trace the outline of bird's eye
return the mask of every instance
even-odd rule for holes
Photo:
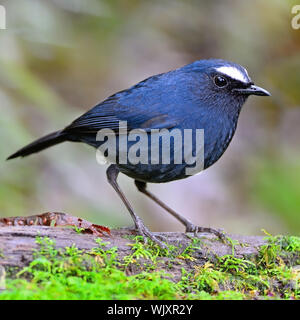
[[[215,85],[218,87],[222,88],[226,86],[227,86],[228,82],[226,78],[222,76],[218,75],[219,76],[215,76],[214,81]]]

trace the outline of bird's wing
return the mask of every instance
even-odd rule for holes
[[[120,131],[120,120],[123,126],[125,120],[127,132],[133,129],[141,129],[148,131],[151,129],[160,129],[165,128],[170,129],[176,126],[181,121],[175,115],[168,112],[168,104],[171,104],[171,101],[166,101],[157,95],[157,86],[152,87],[144,84],[149,80],[147,79],[132,88],[117,93],[111,96],[78,118],[65,128],[64,132],[77,135],[97,133],[99,130],[107,128],[113,130],[117,135]]]
[[[168,115],[160,112],[150,112],[146,113],[133,112],[133,110],[128,111],[127,115],[124,114],[127,108],[122,107],[123,111],[119,113],[112,113],[106,112],[106,108],[102,108],[99,105],[99,110],[91,112],[91,111],[75,120],[69,126],[64,129],[64,132],[75,134],[96,133],[102,129],[112,129],[117,135],[120,132],[126,133],[133,129],[142,129],[149,132],[152,129],[161,129],[163,128],[170,129],[176,126],[178,122],[174,119],[170,119]]]

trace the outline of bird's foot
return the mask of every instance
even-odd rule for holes
[[[166,244],[161,241],[165,241],[166,243],[167,239],[165,237],[161,236],[156,236],[147,228],[139,217],[138,216],[135,222],[138,233],[143,236],[145,244],[146,243],[147,243],[149,237],[154,243],[155,243],[159,245],[161,248],[166,249],[168,248]]]
[[[226,241],[226,234],[221,230],[208,227],[203,227],[197,226],[191,223],[190,223],[186,225],[186,232],[190,232],[194,233],[195,237],[198,237],[198,233],[211,233],[215,235],[221,240],[224,242]]]

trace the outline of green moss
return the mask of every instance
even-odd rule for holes
[[[195,265],[186,272],[185,263],[193,264],[200,245],[200,239],[192,239],[189,245],[185,248],[178,248],[170,246],[168,250],[160,248],[151,242],[144,244],[141,237],[135,237],[135,242],[131,245],[132,253],[121,260],[118,255],[118,248],[110,246],[100,238],[96,239],[95,247],[88,251],[80,250],[75,245],[58,250],[53,239],[37,237],[36,241],[39,245],[39,249],[34,252],[34,258],[32,262],[18,273],[15,279],[7,278],[6,283],[7,290],[0,293],[0,299],[173,299],[212,299],[216,300],[263,299],[296,299],[300,297],[299,286],[299,269],[291,267],[298,264],[300,253],[300,237],[277,237],[267,236],[267,244],[263,245],[254,261],[234,256],[234,242],[232,248],[232,254],[217,258],[213,261],[208,261],[202,265]],[[182,260],[181,272],[175,280],[174,275],[168,274],[166,270],[174,271],[175,266],[179,267]]]

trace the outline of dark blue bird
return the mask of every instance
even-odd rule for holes
[[[126,90],[121,91],[109,97],[81,116],[64,129],[50,134],[39,139],[21,149],[7,159],[26,156],[65,141],[84,142],[96,148],[116,146],[115,154],[109,154],[111,150],[106,150],[103,155],[112,163],[107,170],[108,180],[121,198],[129,211],[140,234],[148,237],[164,246],[147,228],[136,214],[117,183],[117,178],[119,171],[134,179],[138,190],[147,195],[185,225],[187,232],[211,232],[222,238],[222,233],[215,229],[196,226],[190,221],[177,213],[167,206],[146,189],[146,182],[159,183],[171,181],[188,177],[187,168],[192,168],[191,159],[203,158],[199,171],[209,167],[220,158],[228,146],[235,132],[239,115],[242,107],[249,95],[270,96],[267,91],[254,85],[245,68],[237,64],[222,60],[211,59],[196,61],[181,68],[165,73],[153,76],[146,79]],[[184,143],[184,133],[179,139],[171,138],[166,134],[176,131],[180,133],[190,130],[192,137],[190,144]],[[163,140],[165,136],[170,139],[169,150],[170,157],[168,162],[163,160]],[[150,148],[155,144],[151,139],[151,134],[156,134],[159,130],[164,129],[159,134],[159,145],[156,153]],[[196,129],[203,129],[204,139],[201,146],[196,137]],[[130,161],[130,148],[134,147],[136,142],[140,142],[140,148],[134,148],[135,161]],[[106,138],[102,139],[97,138],[97,132],[109,129]],[[136,134],[143,133],[146,139],[141,135],[135,140],[129,137],[133,129]],[[148,157],[148,162],[136,161],[141,158],[141,154]],[[117,142],[109,144],[109,139],[114,136]],[[186,149],[189,156],[184,157],[184,152]],[[178,157],[176,153],[182,151]],[[157,160],[152,161],[153,157]]]

